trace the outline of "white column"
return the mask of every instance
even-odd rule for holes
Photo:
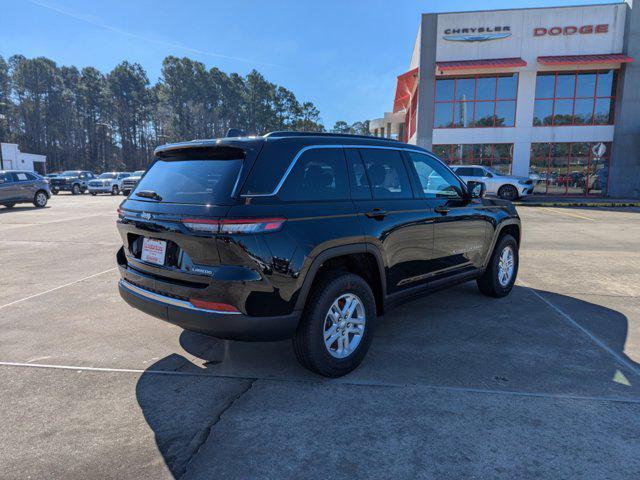
[[[529,176],[529,170],[532,127],[533,123],[535,95],[536,73],[535,66],[529,65],[526,70],[520,72],[519,77],[518,94],[516,112],[516,131],[513,154],[512,174],[520,176]]]

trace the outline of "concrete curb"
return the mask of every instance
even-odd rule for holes
[[[520,206],[545,207],[640,207],[640,201],[636,202],[618,202],[614,201],[608,202],[595,202],[573,201],[567,202],[514,202],[515,205]]]

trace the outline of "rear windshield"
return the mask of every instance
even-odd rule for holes
[[[242,164],[243,159],[207,160],[191,160],[187,159],[173,160],[158,159],[152,166],[136,187],[132,197],[138,200],[159,201],[169,203],[200,204],[230,204],[232,192]],[[149,191],[156,195],[150,196]]]

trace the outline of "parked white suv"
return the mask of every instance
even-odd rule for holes
[[[463,166],[452,166],[452,168],[465,182],[470,181],[478,181],[483,182],[486,186],[486,193],[498,196],[500,198],[512,201],[531,194],[534,187],[533,182],[530,178],[508,175],[503,174],[487,166],[473,165],[467,165]]]
[[[128,172],[104,172],[95,179],[90,181],[88,184],[89,193],[94,196],[99,193],[109,193],[112,195],[118,195],[122,189],[122,181],[132,174]]]

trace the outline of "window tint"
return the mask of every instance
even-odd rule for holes
[[[443,165],[436,160],[426,155],[417,153],[409,152],[409,156],[414,166],[423,191],[424,198],[449,198],[461,196],[462,192],[460,183],[456,177]]]
[[[26,175],[29,180],[36,180],[39,178],[36,175],[28,172],[27,171]]]
[[[351,190],[351,198],[355,200],[364,200],[371,199],[372,197],[370,186],[361,157],[358,150],[350,148],[345,150],[349,171]]]
[[[135,194],[147,189],[154,192],[162,198],[161,202],[193,204],[229,204],[231,200],[231,193],[239,172],[242,162],[241,158],[232,160],[157,160],[138,184],[132,195],[136,200],[147,200]]]
[[[413,196],[408,175],[400,152],[395,150],[377,149],[359,149],[361,154],[373,195],[374,199],[403,199],[412,198]]]
[[[456,173],[460,176],[472,176],[474,171],[474,169],[470,167],[462,167],[455,169]]]
[[[12,175],[8,173],[0,173],[0,184],[5,184],[13,181]]]
[[[282,200],[289,201],[341,200],[349,199],[345,160],[342,149],[336,148],[319,148],[306,151],[299,157],[293,169],[288,176],[278,195]]]

